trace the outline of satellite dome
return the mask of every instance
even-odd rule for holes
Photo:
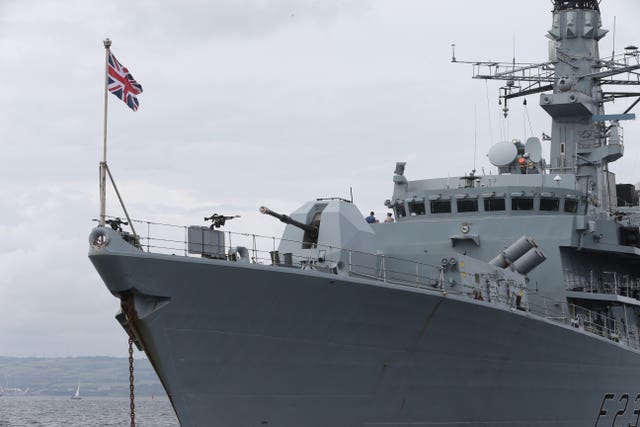
[[[526,140],[525,146],[525,151],[528,155],[529,160],[535,163],[539,163],[542,158],[542,147],[540,139],[536,137],[531,137]]]
[[[508,141],[504,141],[494,144],[490,149],[488,155],[489,160],[494,166],[498,167],[502,167],[510,165],[517,158],[518,152],[516,145],[512,142]]]

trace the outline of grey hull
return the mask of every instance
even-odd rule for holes
[[[315,198],[286,216],[263,206],[259,211],[286,223],[276,251],[276,239],[268,238],[267,250],[256,242],[261,236],[215,230],[235,216],[210,215],[211,225],[183,227],[146,222],[147,238],[120,229],[132,221],[109,220],[112,229],[106,228],[103,184],[101,226],[90,234],[90,257],[111,292],[122,300],[125,315],[117,317],[140,341],[163,383],[183,426],[271,426],[286,427],[401,426],[640,427],[640,228],[618,210],[615,177],[609,166],[624,155],[624,140],[620,120],[630,119],[634,103],[622,114],[605,114],[606,103],[634,92],[609,91],[608,87],[639,85],[640,53],[633,45],[609,59],[600,57],[599,41],[605,36],[598,0],[554,0],[547,63],[472,62],[474,78],[505,81],[499,90],[505,118],[512,99],[535,95],[552,120],[548,161],[542,158],[542,143],[538,137],[494,143],[487,156],[498,172],[442,178],[410,179],[405,173],[406,162],[397,162],[392,178],[393,192],[383,205],[395,214],[395,224],[368,223],[353,202],[338,198]],[[151,254],[151,248],[205,257],[195,258]],[[168,225],[171,231],[151,237],[150,226]],[[269,253],[272,266],[262,265],[258,252]],[[389,281],[410,281],[413,286],[391,285]],[[449,141],[433,141],[433,150]],[[102,162],[102,178],[109,171]]]
[[[137,314],[136,330],[171,399],[182,426],[333,426],[591,426],[634,425],[640,389],[640,355],[608,340],[531,315],[436,292],[289,268],[148,254],[91,251],[90,258],[110,290],[118,296],[133,292]]]

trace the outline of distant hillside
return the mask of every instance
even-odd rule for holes
[[[79,383],[81,388],[81,395],[88,396],[129,396],[128,367],[128,358],[101,357],[47,358],[26,358],[4,357],[0,356],[0,388],[28,390],[28,395],[72,395]],[[137,395],[161,395],[166,394],[158,378],[147,359],[135,359],[135,387]]]

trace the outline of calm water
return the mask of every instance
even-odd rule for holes
[[[0,427],[36,426],[47,427],[79,427],[112,426],[125,427],[130,425],[128,398],[120,398],[88,397],[81,400],[72,400],[68,397],[6,397],[0,397]],[[159,398],[141,397],[136,399],[136,426],[145,427],[180,427],[168,399],[164,397]]]

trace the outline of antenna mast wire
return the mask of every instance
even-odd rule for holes
[[[616,40],[616,16],[614,16],[613,31],[613,38],[612,42],[613,44],[612,51],[612,55],[611,60],[614,61],[615,59]]]
[[[494,141],[492,125],[490,99],[488,87],[488,80],[485,80],[486,96],[487,107],[488,119],[490,138],[491,143],[495,142]]]
[[[534,132],[532,126],[530,115],[529,115],[527,103],[525,98],[524,102],[524,106],[525,116],[527,120],[529,125],[529,129],[532,137],[533,135],[534,137]]]
[[[473,169],[473,174],[475,175],[476,168],[477,152],[477,115],[476,106],[474,103],[474,148]]]

